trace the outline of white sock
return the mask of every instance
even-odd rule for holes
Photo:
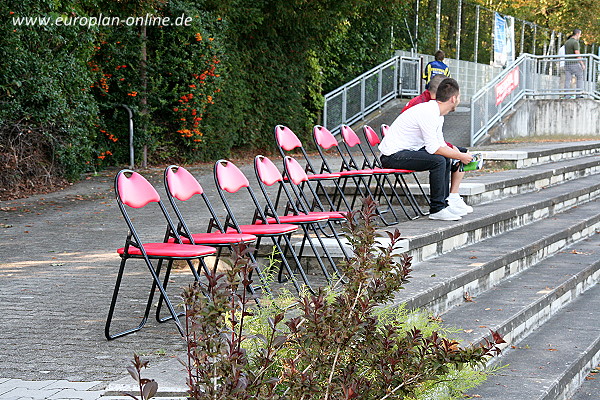
[[[450,193],[448,199],[454,198],[455,199],[459,199],[460,197],[459,193]]]

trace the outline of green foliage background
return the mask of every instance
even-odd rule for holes
[[[324,94],[389,58],[395,49],[407,49],[412,46],[408,31],[414,29],[416,3],[381,0],[126,0],[109,1],[88,0],[4,0],[0,5],[0,168],[7,172],[0,177],[0,197],[11,191],[15,195],[25,182],[36,186],[40,172],[48,186],[54,185],[56,177],[75,181],[83,172],[97,171],[108,165],[123,165],[129,162],[127,114],[122,104],[134,110],[136,163],[141,162],[142,148],[147,148],[150,163],[210,161],[229,156],[237,150],[269,153],[272,149],[272,128],[278,124],[286,124],[306,142],[313,125],[319,122]],[[94,17],[143,18],[148,15],[175,18],[183,16],[191,18],[187,26],[133,25],[82,26],[77,22],[69,26],[16,24],[14,19],[43,17],[68,19]],[[435,52],[435,0],[420,0],[419,51],[427,53]],[[442,45],[449,57],[455,57],[457,0],[443,0]],[[473,60],[474,3],[463,2],[462,59]],[[479,62],[485,62],[491,46],[491,31],[485,21],[493,17],[491,11],[483,10]],[[563,7],[559,0],[544,0],[546,21],[552,26]],[[528,10],[529,0],[514,0],[522,3],[521,14]],[[496,2],[483,2],[488,7],[500,7]]]
[[[235,149],[272,150],[272,128],[277,124],[287,124],[303,138],[319,119],[325,92],[390,57],[392,50],[390,25],[405,7],[383,1],[341,0],[330,1],[282,0],[124,0],[112,2],[61,0],[8,0],[0,4],[3,21],[0,38],[0,121],[2,166],[13,172],[10,178],[3,178],[0,187],[9,187],[24,179],[33,179],[42,163],[48,164],[52,174],[74,180],[82,173],[129,162],[127,114],[123,104],[135,111],[135,145],[138,164],[142,147],[146,145],[150,163],[207,161],[230,156]],[[182,15],[192,18],[188,26],[82,26],[77,23],[68,26],[15,24],[14,18],[45,17],[67,19],[104,16],[125,18],[144,17],[148,14],[174,19]],[[31,155],[29,142],[40,144]],[[31,164],[24,166],[24,158]]]

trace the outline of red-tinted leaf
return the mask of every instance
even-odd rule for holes
[[[127,370],[136,382],[139,382],[140,377],[138,372],[134,366],[132,365],[127,367]]]
[[[490,329],[490,331],[494,340],[495,343],[498,344],[506,343],[505,341],[499,333]]]
[[[158,384],[155,380],[151,380],[143,386],[142,393],[144,397],[144,399],[148,400],[155,396],[157,392],[158,388]]]

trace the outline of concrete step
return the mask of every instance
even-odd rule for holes
[[[579,388],[572,397],[569,397],[569,400],[593,400],[597,399],[600,392],[600,362],[596,367],[591,370],[589,375],[584,379]]]
[[[584,292],[595,286],[600,279],[600,235],[593,235],[574,244],[539,262],[516,276],[507,279],[489,290],[462,303],[442,315],[445,324],[459,328],[457,339],[463,343],[478,343],[485,337],[489,337],[489,329],[499,332],[509,345],[516,345],[528,335]]]
[[[501,150],[493,150],[494,146],[486,146],[481,149],[473,148],[472,151],[482,153],[487,167],[502,168],[523,168],[563,160],[577,158],[600,153],[600,141],[582,141],[580,142],[564,142],[542,143],[537,144],[529,143],[525,143],[519,146],[521,148]]]
[[[405,303],[410,308],[420,308],[425,307],[436,313],[443,313],[455,306],[464,303],[465,293],[472,297],[476,297],[502,282],[513,278],[545,258],[562,250],[571,243],[594,234],[600,227],[600,199],[587,204],[519,228],[490,239],[472,244],[449,254],[414,265],[411,282],[404,291],[400,292],[395,299],[397,304]]]
[[[600,363],[600,295],[600,285],[595,285],[564,308],[514,348],[509,347],[499,361],[500,365],[506,366],[492,376],[482,385],[470,391],[469,395],[480,399],[496,400],[550,400],[570,398],[584,381],[589,371]],[[592,398],[599,398],[597,393]]]
[[[512,196],[542,189],[546,187],[564,183],[579,178],[600,173],[600,155],[594,155],[545,164],[532,166],[528,168],[502,171],[472,177],[464,180],[462,184],[460,193],[468,204],[472,205],[485,203]]]
[[[388,236],[383,232],[398,228],[404,238],[399,242],[397,253],[408,252],[413,258],[414,262],[420,262],[449,252],[457,248],[481,241],[519,227],[545,218],[600,197],[600,183],[596,176],[588,176],[578,179],[570,180],[560,185],[542,188],[536,191],[499,200],[495,202],[475,206],[474,212],[457,221],[436,221],[430,220],[425,217],[412,221],[404,221],[397,225],[379,229],[384,242]],[[334,257],[340,257],[341,253],[333,239],[324,239],[326,245]],[[309,249],[305,254],[310,257],[311,253]]]
[[[500,234],[554,215],[597,198],[600,196],[600,183],[596,176],[588,176],[559,185],[541,189],[537,191],[507,198],[474,207],[474,212],[457,221],[435,221],[424,218],[399,224],[398,227],[405,239],[402,243],[401,251],[408,251],[416,263],[432,258],[459,248]]]
[[[600,173],[600,155],[592,155],[545,164],[537,165],[521,169],[513,169],[479,174],[474,176],[467,174],[460,187],[460,194],[469,205],[481,204],[512,196],[537,190],[546,187],[559,184],[582,177]],[[412,192],[418,199],[421,192],[415,184],[409,184]],[[429,184],[423,184],[426,193],[429,193]],[[420,204],[424,201],[419,198]]]

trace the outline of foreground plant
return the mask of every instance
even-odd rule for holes
[[[148,400],[154,397],[158,390],[158,385],[156,381],[152,379],[152,380],[141,377],[141,369],[147,368],[149,361],[142,361],[138,355],[134,353],[134,358],[131,365],[127,368],[127,370],[135,381],[139,384],[139,392],[140,396],[139,398],[127,392],[125,395],[137,400]]]
[[[354,251],[354,257],[341,267],[349,282],[339,288],[320,289],[315,295],[305,294],[285,309],[278,309],[276,299],[270,299],[271,306],[253,311],[245,287],[251,283],[250,274],[252,267],[242,256],[248,249],[239,249],[233,268],[225,273],[210,275],[205,287],[197,284],[185,291],[190,397],[196,399],[336,399],[392,399],[412,398],[425,387],[433,388],[464,367],[483,366],[489,358],[500,351],[496,345],[504,341],[496,334],[482,345],[462,348],[457,343],[442,336],[439,332],[410,327],[397,319],[381,318],[399,290],[408,282],[411,269],[411,258],[405,254],[399,257],[392,255],[400,238],[400,232],[388,233],[389,245],[380,245],[375,239],[375,203],[367,198],[362,209],[348,216],[346,232]],[[265,308],[273,312],[264,319]]]

